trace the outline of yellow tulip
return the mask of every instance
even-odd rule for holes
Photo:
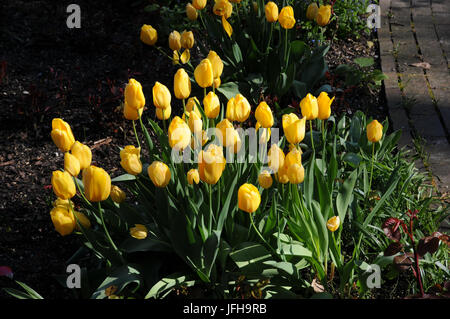
[[[166,86],[157,81],[153,87],[152,89],[153,99],[153,103],[155,107],[164,109],[170,106],[171,104],[171,96],[170,92]]]
[[[220,142],[224,147],[232,147],[236,145],[238,141],[239,135],[235,129],[234,128],[232,124],[228,119],[224,119],[216,125],[216,136]]]
[[[126,101],[124,103],[124,109],[123,113],[125,118],[128,120],[138,120],[141,115],[142,115],[144,108],[136,109],[129,107]]]
[[[294,15],[293,9],[291,6],[287,6],[283,8],[282,9],[279,15],[278,20],[281,26],[285,29],[289,29],[293,28],[296,22]]]
[[[285,184],[289,182],[288,169],[286,166],[286,164],[278,169],[278,171],[275,175],[276,180],[280,183],[283,184]]]
[[[226,20],[225,16],[223,16],[221,17],[222,25],[224,30],[231,39],[232,32],[233,34],[233,29],[230,23]]]
[[[191,92],[191,81],[188,74],[187,73],[183,68],[181,68],[175,73],[174,80],[174,89],[175,97],[178,99],[185,99],[189,97]]]
[[[186,6],[186,14],[189,20],[194,21],[198,18],[198,13],[196,8],[190,3],[189,2]]]
[[[173,65],[177,65],[180,64],[180,59],[179,52],[177,51],[173,51],[173,55],[172,62]]]
[[[150,25],[148,25],[144,24],[141,28],[140,37],[141,41],[148,45],[153,45],[156,43],[157,39],[157,31]]]
[[[224,65],[221,59],[217,54],[216,52],[211,50],[208,55],[206,59],[210,60],[212,66],[213,74],[214,79],[220,77],[222,74]]]
[[[190,58],[190,53],[189,49],[185,49],[181,55],[180,58],[180,60],[182,64],[187,64],[185,63],[189,62]],[[174,52],[176,52],[175,50]]]
[[[64,170],[68,172],[71,175],[77,177],[80,171],[80,163],[78,159],[73,155],[68,152],[66,152],[64,158]]]
[[[57,171],[53,171],[51,181],[52,187],[54,192],[56,196],[62,199],[69,199],[73,197],[76,193],[76,188],[72,176],[66,171],[63,172],[58,170]]]
[[[51,137],[56,146],[63,152],[66,152],[70,150],[72,146],[75,141],[75,139],[70,126],[68,123],[59,118],[54,118],[52,121],[52,126]]]
[[[278,7],[275,2],[269,1],[265,6],[265,14],[266,18],[269,23],[275,22],[278,20],[279,12]]]
[[[312,120],[317,118],[318,116],[318,112],[319,112],[317,99],[312,94],[308,93],[307,96],[302,99],[300,103],[301,111],[302,115],[308,120]]]
[[[228,101],[227,106],[226,117],[231,121],[236,121],[243,122],[247,120],[250,114],[251,108],[251,107],[248,101],[243,95],[239,94],[238,94],[233,98],[232,98]]]
[[[201,10],[206,6],[207,0],[194,0],[192,1],[192,5],[193,5],[195,9],[200,10]]]
[[[181,48],[181,36],[179,32],[175,30],[169,34],[169,46],[171,50],[175,51],[179,51]]]
[[[227,0],[217,0],[214,5],[213,8],[213,13],[224,18],[227,19],[231,16],[233,8],[231,3]]]
[[[256,211],[257,210],[259,206],[261,201],[261,197],[258,190],[254,185],[248,183],[241,185],[238,191],[238,208],[248,213],[252,213]]]
[[[145,97],[143,93],[142,87],[140,83],[134,79],[129,79],[129,81],[127,85],[126,86],[124,94],[125,96],[125,100],[128,106],[134,109],[138,110],[144,107],[145,105]]]
[[[120,151],[121,165],[127,173],[133,175],[137,175],[141,173],[142,171],[142,164],[140,158],[140,147],[136,148],[132,145],[127,145],[129,146],[125,146],[125,148]]]
[[[73,145],[71,149],[71,153],[77,158],[80,164],[80,169],[82,170],[90,166],[92,159],[92,154],[91,150],[88,146],[83,144],[78,141],[76,141]]]
[[[207,151],[200,151],[198,158],[198,166],[199,176],[202,181],[211,184],[216,184],[220,178],[226,165],[226,161],[223,155],[223,151],[221,147],[213,144],[208,147]]]
[[[85,195],[88,200],[92,202],[98,202],[106,200],[109,197],[111,189],[111,179],[108,173],[102,168],[91,165],[87,168],[83,170],[82,178],[84,186]]]
[[[202,130],[202,121],[201,117],[198,116],[196,112],[191,112],[190,114],[189,112],[189,117],[188,124],[190,129],[193,134],[199,133],[200,134]]]
[[[71,206],[74,207],[74,203],[69,199],[63,199],[58,197],[52,204],[54,208],[60,206],[68,210],[71,210]]]
[[[372,122],[367,125],[367,139],[371,142],[375,143],[379,141],[382,137],[383,131],[383,127],[377,120],[373,120]]]
[[[340,224],[340,220],[339,216],[332,216],[327,222],[327,228],[332,232],[336,231],[339,228]]]
[[[186,31],[186,30],[182,32],[180,42],[181,40],[181,47],[182,47],[186,49],[191,49],[193,46],[195,41],[194,40],[194,36],[192,31]]]
[[[318,7],[316,3],[314,2],[307,7],[307,9],[306,16],[308,20],[315,20],[316,17],[318,12]]]
[[[272,112],[270,108],[267,104],[266,102],[262,101],[258,106],[256,109],[255,113],[255,117],[257,121],[261,126],[265,128],[269,128],[273,126],[274,122],[274,120]]]
[[[331,105],[334,100],[334,96],[331,100],[329,97],[327,93],[323,91],[323,93],[322,91],[317,99],[318,105],[318,118],[322,120],[325,120],[329,118],[331,114]]]
[[[169,143],[172,148],[178,150],[183,150],[190,144],[191,140],[191,132],[188,125],[179,116],[175,116],[172,120],[169,126],[168,131]]]
[[[192,185],[195,183],[196,184],[198,184],[200,180],[199,173],[197,169],[190,169],[187,174],[187,179],[189,184]]]
[[[203,59],[197,67],[195,68],[194,73],[194,77],[197,83],[200,87],[204,88],[212,86],[214,78],[213,75],[213,70],[212,65],[209,59]]]
[[[331,17],[331,5],[323,5],[319,7],[316,17],[316,21],[318,25],[323,26],[324,26],[328,24]]]
[[[148,168],[148,175],[152,181],[155,186],[159,188],[163,188],[167,186],[170,181],[171,177],[171,173],[169,168],[165,163],[158,161],[154,161]]]
[[[157,108],[156,109],[156,115],[159,120],[166,120],[170,118],[171,114],[171,106],[170,106],[165,109]]]
[[[141,240],[146,238],[148,234],[148,230],[147,229],[144,225],[140,224],[135,224],[135,227],[130,228],[130,235],[134,238]]]
[[[197,148],[201,148],[200,145],[200,140],[201,142],[201,146],[204,146],[208,140],[207,134],[205,130],[202,130],[201,135],[199,132],[196,134],[194,134],[194,136],[191,140],[191,147],[193,150]]]
[[[270,171],[264,170],[260,175],[259,173],[258,180],[259,184],[262,188],[267,189],[271,187],[273,182],[273,180],[269,172]]]
[[[304,138],[305,134],[306,117],[299,119],[296,114],[292,113],[288,114],[283,114],[282,119],[283,130],[286,137],[289,143],[293,144],[297,144],[301,142]]]
[[[219,115],[220,111],[220,102],[218,97],[214,92],[210,91],[205,97],[203,100],[204,110],[206,116],[211,119],[214,119]]]
[[[76,224],[75,218],[72,212],[62,207],[58,206],[58,207],[53,208],[50,212],[51,219],[56,230],[61,236],[65,236],[70,234],[74,231]]]
[[[190,98],[189,98],[186,104],[186,112],[190,113],[188,112],[195,111],[200,117],[201,115],[201,114],[199,110],[197,105],[200,105],[200,103],[196,97],[192,97]]]
[[[213,82],[213,87],[215,88],[219,88],[221,84],[221,80],[219,76],[218,78],[215,78]]]
[[[116,203],[121,203],[126,199],[126,195],[124,191],[117,186],[116,185],[112,185],[111,188],[110,196],[112,200]]]
[[[264,144],[268,142],[270,138],[271,134],[271,129],[269,128],[262,128],[260,133],[259,134],[259,144]],[[261,126],[259,122],[257,122],[255,128],[257,134],[258,131],[260,127],[261,129]]]
[[[75,227],[75,229],[81,231],[81,229],[78,225],[79,222],[84,229],[90,228],[91,227],[91,223],[89,219],[86,216],[86,215],[80,212],[74,211],[73,214],[75,215],[76,219],[75,221],[79,220],[78,221],[78,223],[76,222]]]
[[[285,161],[284,165],[288,168],[292,165],[295,164],[302,165],[301,158],[302,153],[297,149],[296,148],[292,150],[285,156]]]
[[[279,148],[277,144],[272,144],[272,145],[268,152],[268,164],[269,166],[273,171],[275,174],[280,168],[284,167],[285,155],[281,149]]]
[[[304,168],[303,166],[296,163],[294,163],[288,167],[287,173],[289,180],[291,184],[298,184],[303,182],[304,180]]]

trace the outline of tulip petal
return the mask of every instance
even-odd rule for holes
[[[230,23],[226,20],[224,16],[222,16],[222,24],[225,31],[231,39],[232,32],[233,34],[233,29]]]

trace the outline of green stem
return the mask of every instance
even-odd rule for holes
[[[262,235],[259,231],[254,223],[253,218],[253,213],[249,213],[251,224],[258,236],[267,246],[273,252],[274,256],[278,256],[277,252],[275,251]]]
[[[374,158],[375,143],[372,143],[372,151],[371,168],[370,178],[369,187],[369,198],[370,196],[371,188],[373,172]]]
[[[106,227],[106,225],[104,221],[103,212],[101,206],[101,202],[98,202],[98,208],[100,216],[102,223],[103,228],[105,232],[105,234],[109,242],[113,248],[117,253],[119,256],[122,263],[125,264],[125,260],[124,260],[122,255],[120,251],[119,251],[117,247],[114,243]]]
[[[164,107],[162,110],[163,120],[163,124],[164,132],[167,133],[166,122],[164,112],[165,114],[164,109],[165,111]]]
[[[161,53],[167,57],[171,60],[173,61],[173,57],[170,56],[166,53],[160,48],[156,46],[154,47]]]
[[[273,28],[274,23],[271,23],[271,26],[269,35],[269,39],[266,50],[266,53],[270,52],[269,51],[270,46],[272,38],[273,29],[274,27]]]
[[[288,29],[286,29],[285,34],[285,44],[284,59],[285,63],[286,61],[285,68],[286,70],[288,65],[287,58],[287,53],[288,49],[287,51],[288,45]]]
[[[91,203],[87,199],[81,189],[81,188],[77,182],[75,177],[73,177],[74,181],[75,185],[76,183],[77,188],[80,193],[80,194],[87,204],[91,205]]]
[[[311,142],[313,151],[315,154],[315,150],[313,138],[312,122],[312,120],[309,120],[310,126],[310,130]]]
[[[212,230],[212,221],[213,217],[212,200],[212,188],[210,184],[208,184],[209,196],[209,205],[210,209],[209,224],[208,231],[209,229],[209,233],[211,236]]]
[[[140,144],[138,136],[136,130],[135,120],[132,121],[134,134],[136,138],[138,147],[140,148]]]
[[[183,109],[185,115],[186,112],[186,106],[185,99],[182,99],[183,105]]]

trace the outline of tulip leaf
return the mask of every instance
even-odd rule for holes
[[[180,273],[175,273],[158,281],[150,290],[145,297],[145,299],[153,298],[157,299],[165,297],[164,293],[168,291],[170,292],[174,288],[182,286],[186,287],[190,287],[197,283],[197,280],[192,280],[187,276]]]
[[[133,180],[136,180],[136,176],[134,175],[128,174],[124,174],[119,176],[118,176],[112,179],[111,178],[111,182],[121,182]]]
[[[245,242],[238,246],[236,250],[230,253],[230,256],[242,272],[243,271],[250,271],[259,273],[263,270],[262,262],[271,259],[271,255],[264,246],[255,243],[249,242]]]
[[[374,59],[371,57],[363,57],[359,58],[353,59],[355,60],[353,61],[361,67],[368,67],[373,65],[374,63]]]
[[[232,98],[238,94],[239,92],[239,87],[237,83],[235,82],[228,82],[223,84],[216,90],[218,91],[225,96],[226,99],[228,100]]]
[[[336,199],[336,206],[340,221],[342,223],[344,222],[346,213],[352,197],[353,195],[353,191],[356,181],[358,175],[357,170],[354,170],[345,181],[340,189]]]
[[[135,267],[130,264],[129,265],[125,265],[118,268],[114,269],[111,273],[102,283],[93,294],[90,299],[103,299],[107,297],[106,292],[107,288],[113,286],[117,287],[117,291],[113,294],[119,295],[123,289],[131,284],[135,284],[135,287],[130,291],[134,292],[137,291],[141,284],[142,280],[140,273]]]
[[[237,42],[235,42],[234,44],[233,42],[232,49],[234,58],[237,65],[241,64],[243,60],[242,53],[240,48]]]

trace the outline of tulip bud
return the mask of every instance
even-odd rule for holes
[[[195,111],[201,118],[201,114],[199,110],[197,105],[200,105],[200,103],[196,97],[193,97],[189,98],[186,104],[185,109],[186,107],[186,112],[188,113],[192,111]]]
[[[64,170],[67,171],[70,175],[74,176],[78,176],[78,175],[80,171],[80,163],[78,159],[73,155],[68,152],[66,152],[64,158]]]
[[[270,1],[265,5],[265,14],[266,18],[269,23],[276,22],[278,19],[279,14],[278,9],[278,7],[274,2]]]
[[[126,195],[124,191],[117,186],[116,185],[112,185],[111,188],[110,196],[112,200],[116,203],[121,203],[126,199]]]
[[[289,180],[291,184],[298,184],[303,182],[304,180],[304,168],[303,166],[296,163],[294,163],[288,167],[287,173]]]
[[[171,177],[171,173],[169,168],[165,163],[158,161],[154,161],[148,168],[148,174],[153,183],[156,187],[163,188],[167,186],[170,181]]]
[[[294,148],[285,156],[285,161],[284,165],[289,168],[291,165],[295,164],[302,165],[301,158],[301,154],[302,154],[298,149]]]
[[[273,182],[272,178],[269,172],[270,171],[264,170],[258,177],[258,181],[259,183],[262,188],[267,189],[271,187]]]
[[[92,154],[91,150],[88,146],[76,141],[73,145],[71,151],[72,155],[74,155],[78,160],[80,164],[80,169],[82,170],[90,166],[92,159]]]
[[[318,12],[318,7],[316,3],[314,2],[310,4],[309,5],[307,8],[306,16],[308,20],[315,20],[316,17]]]
[[[198,14],[197,10],[192,4],[188,3],[186,6],[186,14],[189,20],[194,21],[198,18]]]
[[[191,132],[188,125],[180,117],[175,116],[172,120],[169,126],[168,131],[169,143],[171,147],[177,150],[184,150],[190,144],[191,138]]]
[[[383,127],[377,120],[373,120],[370,124],[367,125],[367,139],[371,142],[375,143],[379,141],[382,137],[383,131]]]
[[[255,117],[257,121],[261,126],[265,128],[269,128],[273,126],[274,122],[274,120],[272,112],[270,108],[267,104],[266,102],[262,101],[258,106],[256,109],[255,113]]]
[[[327,228],[332,232],[336,231],[339,228],[340,224],[340,220],[339,216],[332,216],[327,222]]]
[[[186,31],[186,30],[182,32],[181,37],[181,47],[185,48],[186,49],[190,49],[193,47],[194,43],[194,36],[192,31]]]
[[[252,213],[256,211],[260,205],[261,199],[258,189],[253,185],[248,183],[241,185],[238,191],[238,208],[248,213]]]
[[[83,229],[87,229],[91,227],[91,223],[89,219],[86,216],[86,215],[80,212],[74,211],[73,213],[75,216],[75,229],[81,231],[81,229],[78,224],[79,223],[82,227]],[[77,222],[78,220],[78,223]]]
[[[228,119],[224,119],[216,125],[216,136],[220,142],[224,147],[231,147],[235,145],[237,143],[238,137],[237,131],[234,128],[232,124]]]
[[[148,45],[153,45],[156,43],[157,39],[157,31],[150,25],[148,25],[144,24],[141,28],[140,38],[142,42],[143,42]]]
[[[328,24],[331,17],[331,5],[323,5],[319,7],[316,17],[316,21],[318,25],[323,26],[324,26]]]
[[[318,104],[317,100],[312,94],[308,93],[307,96],[302,99],[300,103],[301,111],[302,115],[308,120],[316,119],[318,115],[319,110],[318,109]]]
[[[272,144],[272,145],[268,152],[268,164],[271,169],[276,173],[278,170],[284,166],[285,156],[283,152],[278,146],[277,144]]]
[[[66,122],[59,118],[54,118],[52,121],[52,126],[51,137],[56,146],[63,152],[66,152],[70,150],[72,146],[75,141],[70,125]]]
[[[208,140],[207,134],[205,130],[201,130],[201,135],[198,131],[196,135],[195,133],[194,136],[191,140],[191,147],[194,151],[197,148],[201,149],[201,147],[205,145]],[[200,142],[201,144],[201,146],[200,146]]]
[[[58,197],[52,204],[54,208],[60,206],[68,210],[71,210],[71,205],[72,207],[74,206],[73,202],[69,199],[63,199]]]
[[[134,238],[141,240],[146,238],[148,233],[148,231],[146,227],[144,225],[140,224],[135,224],[135,227],[130,228],[130,235]]]
[[[175,30],[169,34],[169,46],[171,50],[175,51],[179,51],[181,48],[181,37],[179,32]]]
[[[74,182],[72,177],[67,171],[61,172],[63,171],[53,171],[51,181],[52,187],[54,192],[56,196],[62,199],[69,199],[76,195],[76,190]]]
[[[219,114],[220,110],[220,102],[218,97],[214,92],[210,91],[205,97],[203,100],[204,110],[205,114],[208,118],[212,119],[216,118]]]
[[[111,189],[111,179],[108,173],[102,168],[91,165],[87,168],[83,170],[82,179],[84,185],[85,195],[88,200],[92,202],[98,202],[106,200],[109,197]]]
[[[76,224],[75,218],[72,212],[62,207],[58,206],[58,207],[53,208],[50,212],[51,219],[56,230],[61,236],[65,236],[70,234],[74,231]]]
[[[164,109],[170,106],[171,102],[171,96],[170,92],[166,86],[157,81],[155,84],[152,89],[153,99],[153,103],[155,107]]]
[[[211,50],[208,55],[207,58],[211,63],[213,72],[213,75],[214,79],[220,77],[222,74],[224,65],[221,59],[217,54],[216,52]]]
[[[188,124],[190,129],[193,134],[197,134],[196,133],[200,134],[202,130],[202,121],[201,117],[198,116],[196,112],[191,112],[190,114],[189,112],[189,117]]]
[[[145,97],[143,93],[141,84],[137,81],[134,79],[129,79],[129,81],[125,89],[124,96],[125,94],[125,100],[129,107],[139,110],[145,106]]]
[[[233,8],[231,3],[227,0],[217,0],[214,5],[213,8],[213,13],[224,18],[227,19],[231,16]]]
[[[331,114],[331,105],[334,100],[334,96],[331,100],[329,97],[327,93],[323,91],[323,93],[322,91],[317,99],[318,105],[318,118],[322,120],[325,120],[329,118]]]
[[[198,184],[200,180],[199,173],[197,169],[190,169],[187,174],[187,179],[189,184],[192,185],[195,181],[195,184]]]
[[[259,122],[257,122],[255,127],[256,133],[261,128],[259,135],[259,144],[264,144],[268,142],[270,138],[271,134],[271,129],[269,128],[262,128]]]
[[[281,26],[285,29],[289,29],[293,28],[296,22],[294,15],[293,9],[291,6],[287,6],[283,8],[282,9],[279,15],[278,20]]]
[[[194,73],[194,77],[198,85],[203,88],[210,87],[213,83],[213,70],[212,65],[209,59],[203,59],[197,67],[195,68]]]
[[[198,158],[198,166],[199,176],[202,181],[211,184],[216,184],[220,178],[222,174],[226,164],[226,160],[223,155],[222,147],[212,144],[211,144],[206,151],[200,151]]]
[[[303,140],[305,135],[305,131],[306,117],[300,119],[293,113],[288,114],[284,114],[282,118],[283,131],[289,143],[294,144],[298,144]]]
[[[183,68],[181,68],[175,73],[174,80],[174,89],[175,97],[179,99],[184,99],[188,98],[191,92],[191,82],[189,76]]]
[[[157,108],[156,109],[156,115],[159,120],[166,120],[170,118],[171,114],[171,106],[170,106],[165,109]]]
[[[194,0],[192,1],[192,5],[193,5],[195,9],[200,10],[201,10],[206,6],[207,0]]]
[[[125,146],[125,148],[120,151],[121,165],[127,173],[133,175],[137,175],[141,173],[142,171],[142,164],[140,158],[140,147],[136,148],[132,145],[127,145],[129,146]]]
[[[286,167],[286,164],[278,169],[278,171],[275,175],[275,177],[278,182],[278,183],[285,184],[289,182],[288,169],[288,167]]]
[[[219,77],[217,78],[215,78],[213,82],[213,87],[215,88],[219,88],[221,84],[221,78]]]
[[[172,62],[173,65],[177,65],[180,64],[180,59],[179,52],[177,51],[173,51],[173,55]]]
[[[235,104],[235,97],[230,98],[227,103],[226,114],[226,118],[230,121],[236,121]]]
[[[251,107],[247,99],[242,95],[241,94],[237,94],[234,99],[234,107],[233,105],[234,111],[234,116],[236,121],[243,122],[247,120],[250,114],[251,108]]]
[[[130,120],[138,120],[141,115],[142,115],[144,108],[136,109],[129,107],[126,101],[124,103],[124,108],[123,112],[125,119]]]

